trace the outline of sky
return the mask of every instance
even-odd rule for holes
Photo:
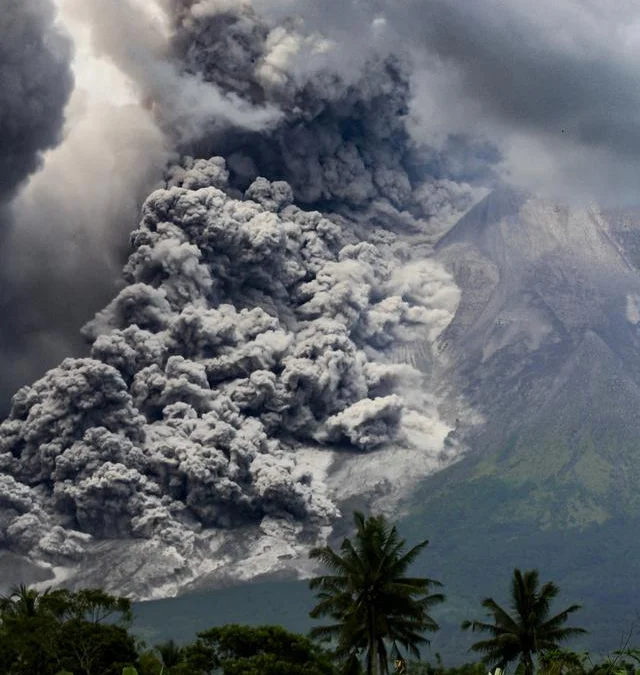
[[[272,32],[269,56],[261,66],[260,77],[289,83],[321,81],[322,73],[335,72],[347,83],[357,79],[370,59],[395,57],[408,67],[411,91],[405,123],[415,147],[428,148],[423,168],[440,176],[492,185],[502,180],[567,202],[599,202],[607,207],[637,205],[640,145],[640,6],[624,0],[614,6],[603,0],[354,0],[114,0],[106,5],[98,0],[56,0],[57,25],[47,3],[10,1],[0,28],[7,62],[25,65],[25,82],[41,72],[42,110],[51,112],[46,122],[21,132],[34,143],[22,173],[2,168],[7,178],[0,228],[2,310],[9,318],[0,330],[0,349],[6,365],[0,378],[0,410],[5,410],[11,392],[67,355],[86,349],[77,329],[111,298],[142,200],[158,182],[171,156],[213,118],[258,130],[276,122],[280,113],[277,97],[266,107],[234,98],[179,73],[179,65],[169,57],[167,8],[191,20],[231,6],[250,5],[274,25],[289,16],[287,29]],[[56,58],[38,62],[10,19],[13,12],[32,12],[47,35],[44,48],[53,50]],[[5,89],[15,98],[0,98],[0,126],[6,140],[22,112],[19,88]],[[29,61],[56,65],[56,72],[28,69]],[[5,144],[6,165],[17,166]],[[74,84],[64,68],[71,61]]]

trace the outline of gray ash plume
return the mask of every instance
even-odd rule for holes
[[[8,0],[3,4],[0,23],[0,204],[8,202],[20,186],[41,164],[43,152],[60,142],[64,118],[64,109],[73,87],[73,79],[70,67],[71,55],[71,44],[54,26],[54,9],[51,0]]]
[[[166,186],[146,199],[140,226],[132,235],[134,249],[124,270],[125,288],[84,330],[93,345],[90,359],[70,359],[15,395],[10,416],[0,427],[0,460],[6,488],[4,542],[13,549],[41,558],[49,555],[46,533],[60,527],[74,546],[57,554],[57,561],[82,554],[84,538],[145,537],[175,542],[202,528],[228,528],[274,515],[322,525],[335,517],[336,508],[296,459],[296,448],[303,444],[371,452],[390,443],[409,444],[419,415],[402,396],[403,386],[422,377],[409,365],[395,363],[384,355],[395,344],[432,343],[449,321],[458,296],[446,272],[429,261],[415,264],[411,280],[391,253],[391,245],[356,242],[353,235],[319,213],[303,211],[292,204],[292,189],[285,183],[256,180],[241,201],[229,196],[228,173],[223,159],[187,161],[171,171]],[[411,429],[402,422],[406,411],[411,411]],[[15,504],[14,494],[31,496]],[[423,414],[422,425],[433,421]]]
[[[424,148],[415,148],[405,127],[411,98],[410,84],[411,66],[408,57],[377,53],[374,45],[358,70],[339,62],[338,46],[317,34],[305,34],[303,25],[292,20],[271,25],[246,5],[219,7],[217,3],[207,8],[206,3],[180,3],[171,50],[186,71],[201,78],[226,94],[240,97],[256,105],[270,105],[282,110],[282,121],[257,133],[231,129],[219,134],[214,128],[193,139],[186,149],[193,154],[208,156],[214,153],[227,157],[232,186],[244,190],[258,175],[290,183],[297,203],[340,212],[384,212],[385,221],[394,213],[396,226],[409,227],[413,219],[424,217],[425,205],[415,191],[424,184],[453,177],[449,174],[424,171]],[[467,188],[468,203],[457,208],[469,207],[471,199]],[[433,150],[429,162],[433,164]]]
[[[412,146],[406,128],[410,89],[404,60],[373,53],[357,69],[338,68],[328,42],[294,21],[267,22],[245,6],[179,4],[171,46],[153,68],[140,68],[152,52],[119,50],[112,57],[137,80],[167,138],[195,154],[168,168],[163,186],[145,199],[118,295],[83,328],[92,352],[85,358],[67,360],[15,395],[9,416],[0,427],[0,499],[5,505],[0,533],[7,548],[48,564],[72,567],[111,542],[149,542],[156,552],[171,550],[173,573],[187,575],[208,559],[203,542],[214,533],[271,522],[296,523],[319,537],[338,515],[339,490],[326,485],[321,455],[365,458],[390,449],[405,449],[417,463],[404,468],[413,478],[452,459],[443,449],[449,427],[441,420],[431,378],[438,337],[453,317],[460,294],[447,271],[428,257],[435,235],[475,200],[477,190],[448,176],[424,174],[434,155]],[[205,92],[223,111],[197,109],[187,124],[188,108],[173,95],[183,90]],[[121,590],[122,549],[113,543],[114,563],[102,583]],[[106,19],[101,47],[116,48]],[[242,111],[235,123],[227,115],[231,109]]]

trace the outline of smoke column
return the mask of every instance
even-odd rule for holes
[[[105,587],[142,595],[173,592],[206,573],[220,576],[230,560],[260,559],[258,570],[285,564],[266,555],[277,542],[285,557],[298,554],[300,540],[317,541],[328,533],[347,494],[333,460],[360,467],[362,493],[381,486],[380,465],[394,460],[396,488],[451,461],[456,447],[444,448],[450,426],[441,419],[433,382],[438,356],[438,337],[453,317],[460,295],[449,274],[429,257],[433,241],[485,192],[455,174],[453,163],[431,147],[415,144],[407,130],[411,93],[411,59],[388,54],[382,41],[345,69],[332,41],[295,19],[267,19],[245,3],[170,3],[166,14],[150,17],[144,6],[122,0],[105,5],[72,3],[73,16],[91,27],[94,48],[125,74],[143,105],[118,106],[101,115],[89,105],[69,127],[67,139],[20,197],[21,237],[30,244],[29,259],[53,252],[54,266],[64,257],[46,237],[39,255],[35,226],[47,208],[88,244],[60,274],[58,289],[78,275],[96,282],[73,292],[84,309],[104,296],[109,285],[99,282],[114,265],[139,195],[172,156],[160,186],[145,199],[118,290],[82,331],[91,352],[68,358],[14,396],[9,415],[0,428],[0,532],[6,548],[45,565],[74,570],[70,579],[81,584],[98,578]],[[131,561],[144,561],[144,573],[130,574]],[[56,166],[66,181],[51,182]],[[460,140],[467,157],[477,151]]]
[[[57,144],[61,138],[64,110],[73,85],[70,67],[71,51],[70,43],[54,26],[54,13],[51,1],[9,0],[5,3],[0,21],[0,79],[2,86],[0,93],[0,138],[2,142],[0,157],[0,203],[7,203],[19,187],[41,164],[43,152]]]

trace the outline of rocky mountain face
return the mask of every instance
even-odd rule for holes
[[[444,347],[453,376],[485,423],[470,430],[471,444],[482,455],[489,449],[509,447],[509,472],[523,462],[534,464],[549,478],[556,468],[582,482],[587,446],[596,454],[606,452],[612,443],[632,447],[640,429],[634,410],[640,405],[640,341],[639,324],[640,279],[615,228],[596,210],[572,210],[507,190],[496,191],[471,210],[438,244],[438,255],[452,273],[463,294],[458,312],[444,335]],[[558,512],[547,517],[556,525],[581,523],[602,508],[578,499],[560,519]],[[617,483],[608,484],[612,492],[609,514],[620,495]],[[596,487],[600,495],[608,483],[603,472]],[[610,458],[615,465],[622,459],[614,453]],[[548,453],[553,461],[541,460]]]
[[[417,536],[427,533],[434,543],[431,559],[423,564],[448,582],[451,601],[445,621],[451,629],[481,598],[491,593],[503,598],[507,576],[514,567],[539,567],[542,576],[558,581],[568,602],[583,602],[582,624],[594,632],[588,643],[594,648],[615,649],[623,631],[628,630],[636,609],[633,598],[639,583],[629,561],[638,555],[640,458],[640,277],[638,273],[638,229],[633,213],[615,214],[562,207],[514,190],[497,190],[473,208],[437,244],[437,257],[453,275],[462,293],[458,311],[441,339],[448,375],[475,412],[475,419],[460,419],[458,432],[468,444],[469,454],[456,465],[427,480],[404,527]],[[461,637],[445,630],[439,646],[445,652]]]

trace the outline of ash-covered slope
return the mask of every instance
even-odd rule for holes
[[[595,634],[588,646],[593,650],[611,650],[636,614],[637,574],[632,561],[640,555],[638,486],[640,477],[640,339],[638,313],[640,277],[614,227],[596,209],[576,210],[513,191],[498,191],[476,206],[438,243],[438,257],[452,273],[462,293],[456,316],[443,335],[449,371],[482,419],[462,420],[472,452],[456,465],[426,480],[423,491],[404,527],[418,537],[426,527],[435,547],[429,572],[450,575],[448,626],[436,647],[444,651],[461,648],[452,631],[468,613],[469,604],[491,593],[503,597],[503,581],[514,567],[536,568],[560,584],[566,601],[584,603],[580,623]]]
[[[450,269],[462,291],[460,307],[444,338],[449,356],[472,399],[493,420],[499,417],[505,435],[520,426],[558,386],[557,378],[560,367],[569,360],[589,330],[597,335],[620,360],[626,373],[636,382],[640,381],[640,341],[637,328],[637,306],[640,290],[640,278],[611,234],[608,224],[597,210],[574,210],[508,190],[501,190],[493,193],[470,211],[438,244],[438,256]]]
[[[640,342],[638,308],[640,277],[598,210],[574,210],[506,189],[493,193],[474,208],[438,243],[438,256],[449,267],[463,293],[456,316],[443,337],[452,368],[471,404],[486,420],[470,432],[479,454],[508,448],[509,461],[500,469],[507,475],[516,464],[521,476],[551,478],[544,466],[566,473],[588,451],[594,451],[606,465],[617,463],[614,445],[619,444],[619,464],[640,460],[627,455],[640,431],[640,424],[632,411],[640,404]],[[556,527],[573,519],[571,513],[557,510],[550,520]],[[610,514],[610,507],[601,503],[604,493],[597,489],[600,511]]]

